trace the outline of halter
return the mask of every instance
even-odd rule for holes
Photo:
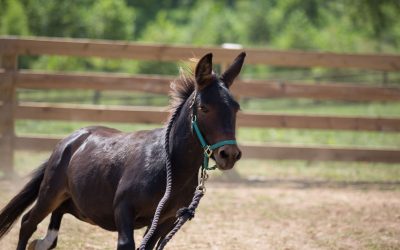
[[[202,166],[203,171],[204,170],[212,170],[216,169],[216,165],[209,167],[209,160],[214,150],[221,147],[225,145],[237,145],[237,144],[236,140],[223,140],[211,145],[207,143],[199,128],[197,121],[197,113],[195,105],[197,94],[196,92],[195,92],[192,105],[192,122],[191,120],[193,130],[194,130],[201,145],[204,151],[204,158]]]

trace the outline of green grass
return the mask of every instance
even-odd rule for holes
[[[249,160],[242,160],[238,165],[236,169],[241,176],[250,178],[283,179],[302,179],[341,182],[400,182],[400,166],[397,164],[390,165],[386,164],[366,163],[342,162],[316,162],[294,161],[271,161]]]
[[[253,99],[246,101],[242,101],[241,108],[246,111],[270,112],[273,113],[299,114],[330,115],[366,116],[396,116],[400,116],[400,102],[349,102],[327,101],[318,101],[302,99]]]
[[[48,159],[51,153],[50,151],[37,152],[23,151],[17,151],[14,156],[15,168],[17,174],[21,176],[25,176],[29,174],[41,164]]]
[[[239,142],[250,142],[298,144],[313,145],[318,144],[336,146],[354,146],[379,147],[400,148],[400,134],[396,133],[368,132],[336,131],[311,130],[289,129],[275,129],[253,128],[240,128],[238,131],[238,138]],[[116,128],[126,132],[147,129],[151,129],[162,126],[162,124],[140,124],[85,122],[46,121],[18,120],[16,123],[16,130],[17,134],[37,134],[66,135],[82,127],[93,125],[101,125]]]
[[[151,94],[147,93],[112,91],[106,91],[98,92],[99,94],[96,100],[96,92],[91,90],[18,90],[18,99],[22,101],[35,102],[46,102],[67,103],[90,104],[117,105],[133,105],[140,106],[144,105],[149,106],[164,106],[168,105],[168,97],[164,95]]]
[[[105,126],[115,128],[125,132],[151,129],[163,126],[160,124],[137,124],[115,123],[93,122],[69,121],[48,121],[42,120],[38,121],[28,120],[17,120],[16,125],[16,133],[19,135],[24,134],[57,135],[61,135],[65,136],[80,128],[94,125]]]
[[[335,146],[353,146],[377,148],[381,147],[400,148],[400,133],[369,132],[365,131],[358,132],[346,131],[309,130],[299,129],[275,129],[253,128],[240,128],[238,131],[238,135],[239,141],[265,142],[266,143],[277,143],[311,145],[317,144]]]

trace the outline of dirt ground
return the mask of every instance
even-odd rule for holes
[[[199,207],[195,218],[183,227],[165,249],[211,249],[216,250],[229,249],[400,249],[400,190],[397,183],[389,186],[373,185],[330,185],[322,183],[312,185],[299,182],[267,181],[263,183],[224,183],[212,182],[208,183],[207,193]],[[62,224],[57,249],[115,249],[116,243],[116,233],[105,231],[97,227],[81,222],[70,216],[66,216]],[[20,182],[1,180],[0,185],[0,207],[4,206],[11,196],[17,192],[17,186],[24,182]],[[19,226],[19,221],[10,233],[0,240],[0,250],[15,249]],[[32,239],[44,236],[48,222],[48,217],[40,226]],[[135,237],[137,244],[140,240],[143,230],[135,232]]]

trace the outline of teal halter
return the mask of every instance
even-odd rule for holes
[[[198,138],[204,151],[204,158],[202,168],[205,170],[212,170],[216,169],[216,165],[209,167],[209,159],[211,156],[214,150],[225,145],[235,145],[237,144],[236,140],[223,140],[211,145],[207,144],[205,139],[202,134],[198,126],[197,121],[197,117],[194,113],[192,119],[192,127],[194,131],[195,131]]]

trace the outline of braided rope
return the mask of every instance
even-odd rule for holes
[[[170,196],[172,188],[172,170],[170,156],[169,137],[174,121],[184,105],[183,102],[175,111],[172,115],[167,127],[165,135],[165,141],[164,141],[166,161],[166,189],[164,194],[158,205],[152,221],[151,227],[150,228],[144,237],[138,250],[145,250],[147,244],[150,239],[153,235],[157,227],[161,213],[164,207]]]
[[[174,227],[168,234],[159,244],[157,250],[162,250],[177,232],[184,224],[187,220],[191,220],[194,217],[196,208],[197,208],[201,199],[204,195],[204,190],[199,188],[197,188],[193,197],[192,201],[188,207],[185,207],[178,210],[176,216],[178,218]]]

